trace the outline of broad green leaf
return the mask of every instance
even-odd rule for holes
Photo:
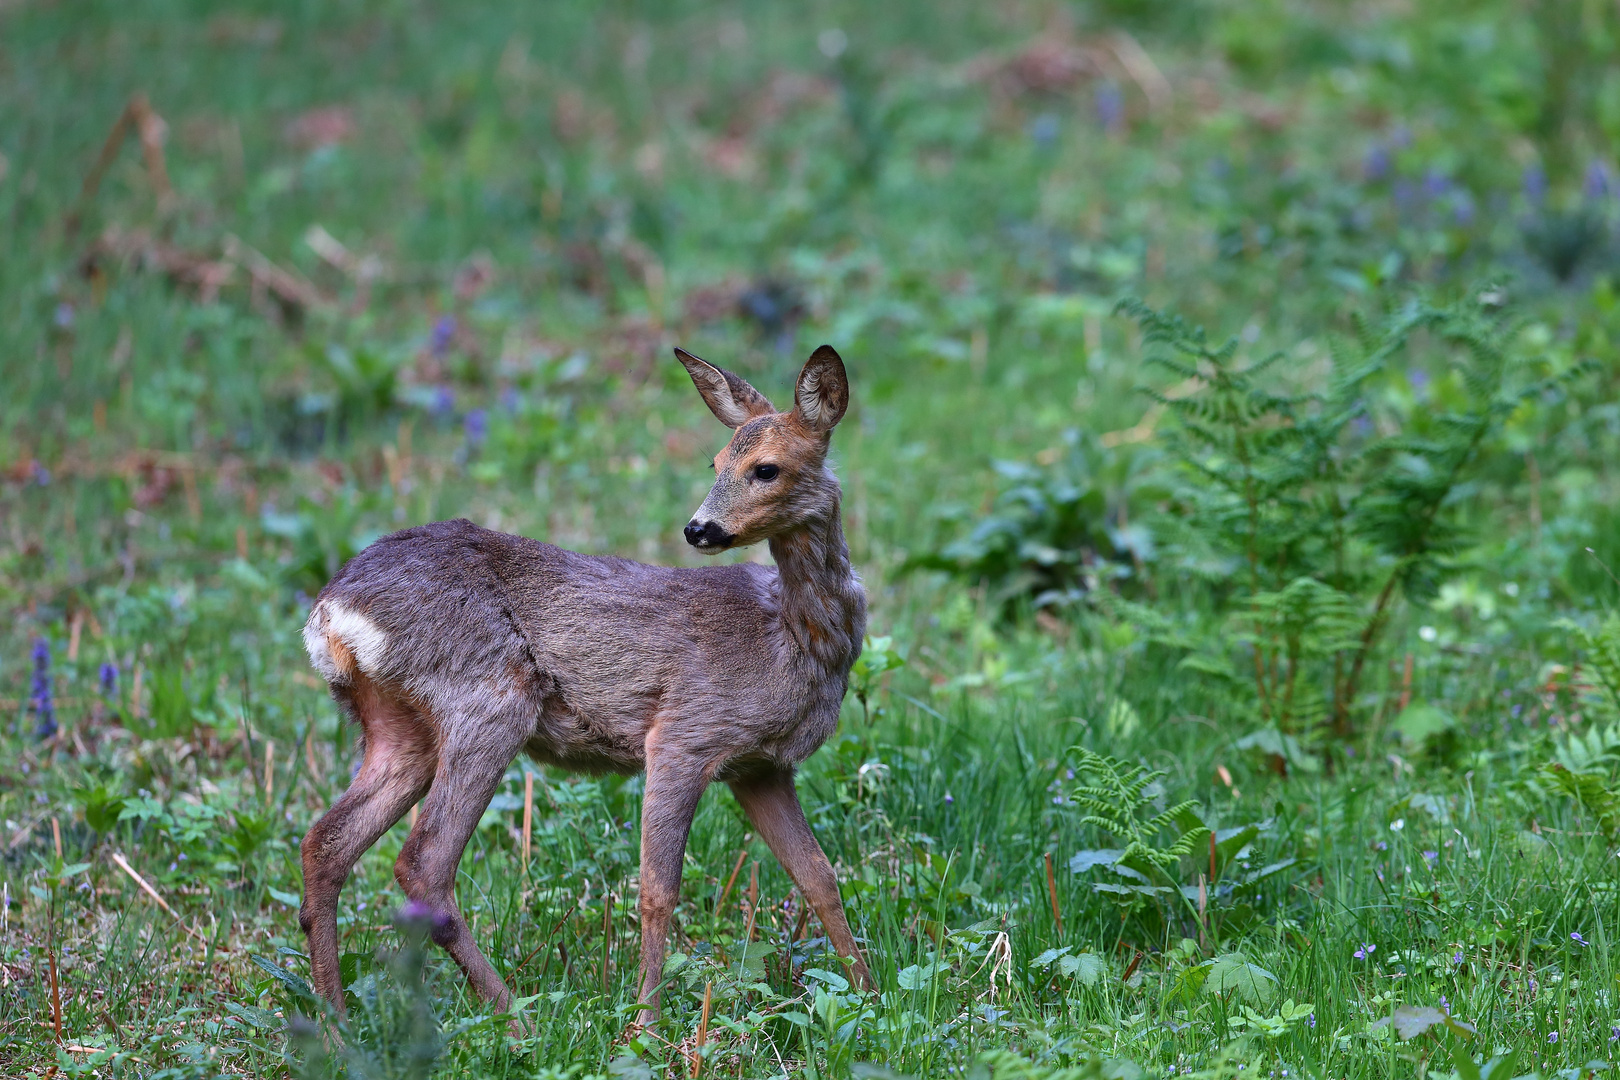
[[[1069,862],[1069,867],[1072,873],[1078,874],[1099,865],[1105,866],[1115,864],[1125,854],[1124,849],[1092,849],[1078,852],[1072,856]]]
[[[608,1063],[607,1069],[609,1076],[623,1078],[627,1080],[652,1080],[653,1072],[651,1068],[633,1056],[627,1054],[616,1058]]]
[[[871,1063],[853,1063],[850,1068],[850,1074],[857,1080],[912,1080],[909,1076],[893,1072],[885,1066]]]
[[[802,971],[805,977],[812,978],[824,983],[832,989],[839,992],[846,992],[851,985],[845,977],[837,973],[817,968],[809,968]]]
[[[1411,1040],[1437,1026],[1445,1028],[1457,1034],[1471,1036],[1476,1032],[1474,1026],[1455,1018],[1435,1007],[1400,1005],[1394,1010],[1389,1018],[1379,1021],[1375,1026],[1392,1025],[1397,1035],[1403,1040]]]
[[[1415,703],[1407,707],[1392,723],[1391,728],[1410,747],[1421,747],[1430,739],[1455,727],[1456,720],[1442,708],[1428,703]]]
[[[945,969],[945,965],[936,961],[921,965],[911,965],[901,970],[897,976],[899,986],[903,989],[912,991],[924,989]]]
[[[1253,883],[1275,874],[1296,864],[1298,860],[1291,858],[1269,864],[1249,874],[1243,878],[1245,883]]]
[[[1178,977],[1173,993],[1180,996],[1189,1003],[1194,996],[1198,994],[1206,982],[1211,970],[1207,964],[1200,964],[1182,969]]]
[[[1075,978],[1082,986],[1091,987],[1099,983],[1107,972],[1107,964],[1103,958],[1093,953],[1087,952],[1061,958],[1059,968],[1064,975]]]
[[[1208,962],[1208,975],[1203,984],[1203,992],[1217,994],[1236,993],[1242,1000],[1255,1004],[1265,1004],[1276,992],[1276,976],[1267,970],[1248,962],[1242,954],[1234,952],[1221,955]]]
[[[263,970],[297,997],[304,1000],[312,1000],[316,997],[307,982],[299,976],[280,967],[270,960],[256,954],[250,954],[249,960]]]
[[[1260,834],[1261,825],[1253,823],[1233,829],[1216,832],[1216,850],[1218,867],[1223,867],[1247,847]]]
[[[251,1006],[246,1006],[226,1000],[221,1003],[225,1009],[259,1031],[266,1032],[274,1032],[280,1030],[283,1025],[282,1020],[268,1010]]]
[[[1060,958],[1067,956],[1071,952],[1071,947],[1064,947],[1048,949],[1031,960],[1034,967],[1044,968],[1049,966]]]

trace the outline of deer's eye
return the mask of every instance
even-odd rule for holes
[[[756,478],[762,481],[770,481],[777,477],[779,473],[779,467],[774,464],[760,464],[754,470],[754,474]]]

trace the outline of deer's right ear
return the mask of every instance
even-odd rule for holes
[[[776,408],[762,394],[740,377],[716,367],[676,346],[674,352],[687,370],[700,394],[717,419],[730,428],[738,428],[757,417],[774,413]]]
[[[812,431],[823,433],[831,431],[843,417],[849,403],[849,390],[846,370],[837,352],[829,345],[824,344],[816,349],[801,370],[796,387],[793,417]]]

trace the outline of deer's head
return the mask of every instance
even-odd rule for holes
[[[758,542],[830,516],[837,507],[840,487],[825,463],[832,429],[844,415],[848,402],[848,382],[842,360],[834,349],[824,344],[809,357],[797,380],[792,411],[779,413],[763,395],[738,376],[715,367],[677,347],[675,351],[714,415],[735,433],[714,459],[715,483],[683,532],[689,544],[708,553]]]

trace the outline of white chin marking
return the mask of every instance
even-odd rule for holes
[[[386,654],[388,640],[386,632],[365,616],[331,600],[318,604],[303,630],[304,642],[313,664],[329,681],[344,674],[327,644],[329,637],[339,640],[353,656],[355,666],[365,674],[374,675],[380,671]]]

